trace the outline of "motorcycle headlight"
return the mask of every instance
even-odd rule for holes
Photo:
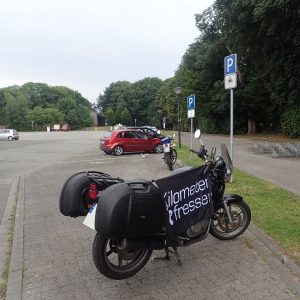
[[[217,156],[215,159],[215,163],[216,169],[221,170],[226,168],[226,164],[222,158],[223,157]]]

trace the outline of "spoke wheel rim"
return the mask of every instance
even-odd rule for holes
[[[216,214],[217,218],[213,220],[213,225],[216,231],[220,234],[226,236],[230,236],[235,235],[241,231],[242,231],[247,221],[246,213],[245,209],[241,206],[237,204],[234,204],[229,206],[231,216],[233,221],[233,224],[228,224],[228,219],[224,210],[220,209]],[[239,210],[234,210],[234,209],[238,209]]]

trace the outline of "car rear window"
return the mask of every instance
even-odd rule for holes
[[[112,134],[112,132],[106,132],[103,134],[103,138],[109,138]]]

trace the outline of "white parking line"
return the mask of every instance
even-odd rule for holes
[[[55,163],[62,164],[72,163],[83,162],[96,162],[98,161],[100,163],[110,163],[106,161],[108,160],[107,159],[103,160],[104,159],[98,159],[96,160],[75,160],[69,161],[57,162]],[[111,158],[110,160],[112,160]]]

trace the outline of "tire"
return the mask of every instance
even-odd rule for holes
[[[170,152],[167,153],[166,152],[164,157],[166,164],[167,164],[170,171],[174,170],[173,169],[173,166],[171,158]]]
[[[8,139],[9,141],[13,141],[13,137],[11,136],[9,136]]]
[[[93,260],[95,265],[99,272],[110,279],[119,280],[128,278],[134,275],[140,271],[145,265],[148,261],[153,251],[148,249],[143,249],[132,252],[122,251],[122,253],[118,253],[118,250],[115,241],[101,237],[100,233],[97,233],[94,240],[93,245]],[[118,264],[113,263],[113,257]],[[124,261],[127,264],[123,265]]]
[[[124,150],[122,146],[117,146],[113,149],[113,153],[117,156],[121,156],[124,152]]]
[[[236,201],[229,204],[228,208],[231,214],[233,221],[233,225],[228,224],[228,219],[225,211],[222,207],[217,211],[212,219],[210,230],[211,235],[218,239],[223,240],[230,240],[234,239],[240,235],[248,228],[251,218],[251,212],[249,207],[246,202],[242,201]]]
[[[172,149],[171,152],[171,160],[173,166],[176,162],[177,160],[177,151],[174,149]]]
[[[163,149],[161,144],[159,144],[155,146],[154,151],[156,153],[162,153]]]

